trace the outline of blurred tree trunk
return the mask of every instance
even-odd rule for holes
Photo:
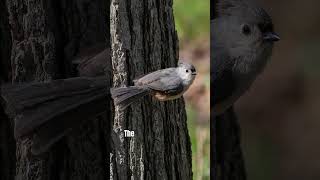
[[[143,101],[137,103],[130,107],[124,112],[115,109],[112,137],[113,137],[113,151],[111,155],[111,178],[116,179],[157,179],[161,180],[170,179],[175,179],[188,180],[192,179],[191,160],[191,146],[187,127],[185,107],[183,98],[168,102],[158,102],[147,96]],[[131,85],[134,78],[155,70],[176,65],[178,56],[178,41],[173,18],[172,0],[165,0],[161,1],[151,0],[133,0],[129,1],[117,0],[112,0],[111,5],[111,19],[112,61],[114,73],[113,80],[116,87],[120,86]],[[124,130],[130,130],[135,132],[134,138],[127,138],[123,135]]]
[[[240,129],[236,115],[232,107],[228,111],[223,114],[219,116],[214,118],[211,127],[213,142],[212,147],[212,155],[213,159],[211,165],[211,171],[213,179],[222,180],[246,180],[246,175],[245,166],[242,153],[240,141],[241,136]]]
[[[90,1],[84,0],[60,0],[56,1],[50,0],[9,0],[5,1],[1,1],[1,22],[1,58],[1,79],[8,81],[10,77],[13,83],[36,81],[49,81],[53,79],[70,77],[76,75],[72,68],[72,60],[81,52],[93,47],[100,47],[102,50],[109,46],[109,2],[106,0],[94,0]],[[0,168],[1,178],[10,179],[24,180],[39,179],[43,180],[50,179],[54,180],[65,179],[107,179],[109,176],[108,160],[109,155],[107,152],[109,141],[108,123],[110,123],[110,107],[106,107],[106,114],[102,117],[88,121],[80,127],[71,132],[68,136],[58,143],[46,153],[40,156],[33,156],[30,152],[30,146],[32,143],[32,137],[22,140],[17,140],[15,149],[14,142],[11,146],[13,139],[13,128],[8,121],[1,112],[0,117],[1,165],[5,168]],[[3,24],[9,20],[10,28],[12,39],[9,35],[7,26]],[[10,47],[12,42],[12,48],[7,52],[3,52]],[[11,58],[7,55],[11,50]],[[4,15],[7,11],[8,17]],[[2,65],[8,66],[4,69]],[[14,157],[16,154],[16,162]]]

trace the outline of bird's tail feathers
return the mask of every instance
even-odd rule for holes
[[[115,105],[119,105],[122,110],[126,109],[127,107],[139,99],[149,94],[150,93],[149,89],[144,87],[130,86],[131,87],[127,87],[111,88],[111,90],[110,90],[112,98],[114,99],[114,103]]]
[[[108,103],[108,97],[106,90],[108,87],[108,79],[104,77],[89,78],[85,77],[78,77],[76,78],[72,78],[61,80],[56,80],[49,82],[42,82],[26,83],[2,86],[0,97],[1,101],[4,105],[6,112],[15,122],[15,137],[18,138],[25,136],[42,126],[49,123],[56,125],[65,129],[71,128],[73,123],[78,124],[79,119],[88,118],[105,111],[105,108]],[[68,118],[64,119],[61,123],[58,119],[63,119],[64,115],[68,115]],[[95,104],[100,107],[89,108],[87,108]],[[78,111],[79,107],[88,107],[81,110],[83,111]]]

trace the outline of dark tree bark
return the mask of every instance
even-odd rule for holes
[[[13,134],[13,125],[4,113],[4,109],[0,105],[0,163],[1,161],[0,170],[0,179],[5,180],[12,180],[15,175],[15,142]],[[10,66],[11,44],[11,38],[8,19],[8,13],[6,7],[6,1],[0,1],[0,85],[5,82],[9,79],[11,75]],[[1,94],[1,89],[0,92]]]
[[[220,116],[213,118],[211,127],[213,142],[212,147],[211,145],[213,159],[211,163],[211,171],[213,179],[222,180],[246,180],[246,174],[243,156],[240,141],[241,137],[240,128],[237,117],[232,108],[230,108],[227,112]]]
[[[49,81],[53,79],[76,76],[77,74],[72,67],[72,61],[82,56],[87,56],[81,52],[89,52],[88,49],[94,49],[101,52],[105,48],[110,47],[109,33],[109,7],[110,3],[106,0],[95,0],[91,1],[83,0],[70,0],[66,1],[62,0],[57,1],[49,0],[7,0],[6,5],[2,4],[6,1],[1,1],[1,47],[11,48],[12,42],[11,57],[10,59],[6,52],[1,51],[1,78],[7,82],[11,80],[14,83],[36,81]],[[84,179],[106,179],[109,177],[108,158],[109,125],[111,117],[111,108],[106,106],[106,112],[102,117],[89,119],[80,127],[74,128],[70,134],[54,146],[50,151],[39,156],[33,156],[30,152],[30,147],[32,143],[33,137],[29,137],[22,140],[17,140],[15,149],[14,143],[11,143],[13,137],[12,126],[5,119],[0,121],[1,125],[1,160],[5,168],[1,170],[1,180],[3,175],[7,179],[12,179],[14,178],[24,180],[39,179],[43,180],[50,179],[75,179],[79,180]],[[10,29],[12,37],[12,41],[7,41],[10,37],[7,31],[2,31],[9,27],[3,24],[6,18],[10,25]],[[11,68],[2,68],[3,63],[7,66],[11,64]],[[105,57],[105,61],[110,61],[110,57]],[[9,18],[2,14],[8,12]],[[111,77],[107,70],[106,76]],[[2,37],[5,37],[5,42],[2,41]],[[16,162],[13,157],[16,153]]]
[[[159,102],[148,97],[128,108],[125,112],[120,112],[116,107],[114,117],[112,137],[113,137],[113,151],[111,155],[111,177],[114,179],[157,179],[161,180],[168,179],[178,179],[185,180],[192,179],[191,162],[191,147],[187,128],[185,107],[183,98],[168,102]],[[172,4],[172,0],[155,1],[157,0],[133,0],[129,1],[117,0],[112,0],[111,5],[111,21],[112,57],[112,61],[114,73],[113,77],[114,87],[132,85],[134,78],[146,73],[159,69],[176,65],[178,56],[178,42],[177,35],[174,24]],[[124,138],[124,130],[130,130],[135,132],[134,138]]]

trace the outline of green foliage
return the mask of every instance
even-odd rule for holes
[[[248,134],[243,134],[243,142],[242,146],[246,163],[248,174],[248,180],[266,180],[275,179],[276,170],[280,168],[278,166],[279,162],[279,152],[277,152],[276,147],[274,143],[270,137],[264,135],[260,132],[258,132],[252,129],[247,129],[247,131],[251,131],[250,134],[255,134],[255,136],[248,136]]]
[[[319,39],[315,39],[315,40],[307,42],[308,43],[301,43],[299,49],[298,47],[296,51],[293,52],[297,54],[294,56],[293,56],[297,62],[300,68],[300,70],[302,70],[304,75],[311,78],[312,77],[319,77],[320,75],[320,70],[319,72],[320,64],[319,58],[320,58],[319,52],[320,42],[319,44]]]
[[[187,106],[188,128],[191,142],[192,156],[192,163],[193,179],[196,180],[205,180],[210,179],[210,130],[210,126],[202,127],[204,126],[199,126],[199,124],[197,124],[197,112],[191,107],[193,106]],[[199,143],[199,142],[201,138],[205,138],[205,141],[203,143]],[[205,137],[201,137],[201,133],[203,136],[203,132],[205,132]]]
[[[174,9],[174,13],[176,28],[178,32],[180,40],[184,41],[185,40],[192,40],[196,38],[203,37],[209,37],[210,27],[210,0],[174,0],[173,5]]]
[[[208,39],[209,42],[210,28],[210,0],[173,0],[174,15],[176,28],[178,32],[180,43],[180,47],[186,44],[193,46],[197,46],[196,44],[197,40]],[[192,146],[192,160],[193,180],[203,180],[210,179],[210,126],[201,124],[197,118],[199,115],[196,108],[192,107],[191,101],[187,107],[188,127],[191,142]],[[208,71],[204,82],[206,87],[210,87],[210,76]],[[198,97],[201,94],[197,94]]]

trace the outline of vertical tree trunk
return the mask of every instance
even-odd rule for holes
[[[12,130],[13,125],[4,113],[4,108],[3,110],[0,104],[0,163],[1,161],[0,170],[0,176],[2,180],[12,180],[15,175],[15,143]],[[11,38],[8,19],[8,13],[6,7],[6,1],[0,1],[0,85],[8,80],[11,77],[10,66]],[[1,94],[1,89],[0,92]]]
[[[3,32],[3,19],[8,18],[2,15],[7,8],[9,16],[9,22],[11,29],[12,39],[11,62],[2,58],[6,55],[1,50],[1,69],[3,64],[11,64],[12,68],[6,68],[6,71],[1,71],[1,78],[6,80],[6,77],[12,77],[12,82],[17,83],[31,81],[49,81],[53,79],[74,76],[77,74],[72,69],[72,60],[82,52],[89,48],[97,47],[102,50],[109,46],[109,1],[105,0],[95,0],[91,1],[83,0],[61,0],[57,1],[49,0],[6,0],[6,6],[3,6],[4,1],[1,1],[1,46],[10,47],[10,43],[3,45],[2,37],[6,37],[9,35]],[[15,179],[20,180],[24,180],[39,179],[43,180],[50,179],[54,180],[65,179],[107,179],[109,174],[108,161],[108,142],[109,140],[108,123],[110,123],[110,107],[106,107],[107,112],[104,116],[96,119],[87,120],[81,127],[75,128],[73,132],[54,146],[50,151],[40,156],[33,156],[30,152],[30,146],[32,143],[32,137],[22,140],[17,140],[16,145],[16,151],[14,145],[10,145],[9,140],[13,138],[12,127],[1,118],[1,129],[7,129],[7,131],[1,131],[1,144],[9,145],[5,147],[1,147],[1,158],[5,157],[6,153],[12,159],[9,152],[16,152],[16,161],[9,162],[9,159],[2,159],[6,168],[11,168],[11,170],[3,169],[4,176],[8,179],[13,179],[13,175],[9,174],[16,169]],[[105,61],[111,60],[107,56]],[[12,166],[12,162],[16,164],[16,167]],[[3,176],[1,167],[1,178]]]
[[[240,141],[240,129],[236,115],[231,107],[226,113],[213,119],[211,130],[213,131],[214,142],[211,149],[213,149],[212,154],[213,158],[214,158],[211,164],[212,171],[211,171],[213,179],[222,180],[246,180],[246,173]]]
[[[148,97],[140,102],[133,105],[124,112],[115,109],[112,137],[113,141],[113,151],[111,155],[111,175],[112,179],[157,179],[161,180],[170,179],[181,179],[185,180],[192,179],[191,160],[191,146],[187,128],[185,107],[183,98],[168,102],[159,102]],[[129,1],[117,0],[111,0],[111,25],[112,59],[114,74],[113,78],[114,86],[126,86],[131,85],[134,78],[146,73],[162,68],[173,66],[177,65],[178,51],[178,41],[173,18],[172,0],[133,0]],[[134,138],[128,138],[124,137],[124,130],[135,131]]]

